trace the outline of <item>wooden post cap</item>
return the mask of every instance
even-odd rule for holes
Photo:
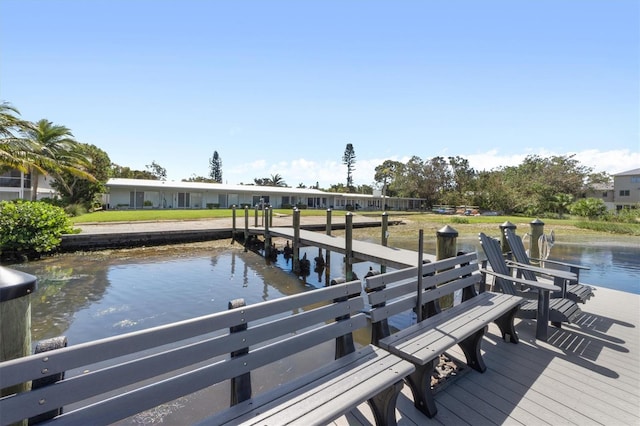
[[[23,272],[0,266],[0,302],[4,302],[25,296],[34,292],[37,288],[37,278],[34,276]]]

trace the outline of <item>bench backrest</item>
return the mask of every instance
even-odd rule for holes
[[[438,300],[445,295],[451,294],[458,290],[463,290],[462,300],[466,300],[476,295],[475,286],[483,279],[478,272],[477,253],[473,252],[422,265],[422,302],[425,307],[423,311],[425,317],[437,314],[440,310]],[[376,343],[377,339],[385,336],[378,336],[376,331],[375,324],[386,320],[392,316],[416,308],[418,297],[418,267],[412,267],[365,278],[365,287],[371,307],[370,312],[371,320],[374,325],[374,335],[371,339]]]
[[[361,312],[364,306],[361,281],[350,282],[184,321],[68,347],[0,363],[0,378],[3,387],[38,379],[43,376],[76,370],[82,372],[71,377],[68,373],[64,379],[52,385],[0,399],[0,422],[7,424],[90,398],[99,402],[75,409],[56,418],[62,424],[110,423],[226,380],[236,378],[255,369],[330,340],[345,341],[346,352],[353,350],[348,343],[352,331],[367,326],[367,319]],[[229,356],[232,352],[243,355]]]

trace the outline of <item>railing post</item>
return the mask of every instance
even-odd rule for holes
[[[353,262],[353,251],[352,247],[353,229],[353,215],[351,212],[347,212],[345,216],[345,274],[347,282],[353,280],[353,272],[352,268]]]
[[[381,245],[386,247],[388,244],[388,238],[389,234],[388,229],[388,214],[386,211],[382,213],[382,226],[381,241]],[[380,272],[385,274],[386,270],[386,265],[381,264],[383,265],[380,265]]]
[[[37,288],[37,280],[35,276],[23,272],[0,266],[0,362],[23,357],[29,355],[31,351],[31,295]],[[24,392],[31,389],[31,383],[23,383],[2,389],[0,389],[0,397],[16,393]]]
[[[239,376],[231,378],[231,382],[230,403],[232,406],[251,398],[252,391],[251,382],[251,376],[249,371]],[[228,304],[228,309],[239,309],[247,306],[243,298],[231,300]],[[246,321],[241,324],[230,327],[230,333],[241,332],[247,330],[248,325]],[[232,358],[247,354],[250,348],[246,347],[230,353]]]
[[[326,251],[325,268],[325,284],[327,287],[330,283],[331,267],[331,251],[327,249]],[[330,236],[332,232],[332,210],[327,208],[326,215],[326,235]]]
[[[506,238],[505,231],[505,230],[510,229],[512,229],[515,233],[517,226],[509,221],[505,222],[499,226],[500,232],[500,237],[502,253],[504,254],[510,252],[510,247]]]
[[[540,254],[539,245],[538,241],[540,237],[544,232],[544,223],[539,219],[534,219],[530,224],[530,258],[536,258],[534,259],[530,259],[531,263],[535,264],[540,263],[536,259],[540,259]]]

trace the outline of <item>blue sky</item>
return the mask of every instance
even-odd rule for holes
[[[478,170],[519,164],[526,155],[571,155],[596,171],[614,173],[640,167],[639,4],[636,0],[470,1],[272,1],[118,0],[64,1],[1,0],[0,5],[0,99],[11,103],[31,122],[44,118],[70,128],[79,141],[96,145],[107,152],[114,163],[141,170],[154,161],[166,168],[170,181],[209,173],[208,160],[216,149],[222,160],[225,183],[252,183],[254,178],[280,174],[290,186],[346,183],[346,169],[341,160],[347,143],[353,144],[356,155],[354,184],[373,184],[374,167],[389,159],[406,162],[410,157],[463,156]]]

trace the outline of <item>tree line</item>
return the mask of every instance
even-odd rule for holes
[[[375,168],[372,185],[354,185],[353,180],[356,158],[354,146],[348,143],[342,157],[342,162],[347,168],[346,184],[341,183],[333,184],[324,190],[332,192],[352,192],[372,194],[375,188],[381,189],[384,196],[420,198],[425,200],[424,209],[430,209],[436,205],[475,206],[481,209],[533,216],[551,212],[561,215],[567,212],[570,205],[601,183],[610,183],[611,179],[606,173],[597,173],[577,161],[573,155],[544,157],[530,154],[520,165],[479,171],[470,167],[468,160],[460,156],[446,157],[437,156],[425,160],[415,155],[406,162],[387,160]],[[105,184],[110,177],[166,180],[166,169],[154,161],[147,165],[145,170],[138,170],[112,163],[107,153],[94,145],[77,142],[68,128],[43,119],[34,123],[22,120],[18,110],[4,101],[0,106],[0,173],[14,169],[29,173],[33,183],[41,173],[52,177],[51,186],[61,194],[63,204],[83,204],[89,208],[97,201],[96,197],[105,191]],[[215,150],[209,160],[209,176],[193,176],[183,181],[222,183],[222,158]],[[287,187],[283,176],[276,174],[266,177],[254,178],[254,185]],[[37,193],[37,185],[31,193],[35,200]],[[297,188],[306,188],[301,182]],[[321,189],[317,183],[312,188]]]

